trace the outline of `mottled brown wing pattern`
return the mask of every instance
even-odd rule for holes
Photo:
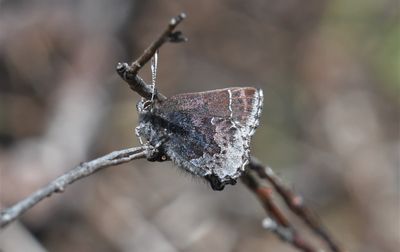
[[[179,111],[189,113],[194,113],[200,116],[213,118],[211,117],[229,118],[246,128],[253,128],[258,126],[258,121],[262,109],[263,99],[263,95],[262,90],[249,87],[234,87],[232,88],[228,88],[202,92],[195,93],[179,94],[171,97],[159,105],[167,113],[173,111]],[[249,133],[255,133],[248,129]]]
[[[213,188],[223,188],[224,184],[232,183],[238,178],[248,162],[251,137],[254,133],[259,121],[259,117],[262,109],[263,95],[261,90],[249,87],[242,88],[229,88],[204,92],[175,95],[162,102],[156,103],[152,110],[142,117],[140,127],[146,133],[141,134],[149,140],[159,141],[159,138],[168,138],[163,147],[165,152],[177,165],[194,174],[207,178],[212,177],[212,184]],[[219,183],[217,187],[213,183]]]

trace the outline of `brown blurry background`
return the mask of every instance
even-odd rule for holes
[[[160,51],[157,87],[166,95],[236,86],[255,86],[263,89],[265,98],[261,124],[252,142],[252,153],[274,169],[292,189],[304,196],[307,205],[315,210],[336,239],[349,251],[399,251],[399,149],[400,35],[399,6],[397,0],[335,0],[201,1],[94,1],[0,1],[0,132],[1,208],[11,205],[82,161],[89,160],[114,150],[139,145],[133,131],[138,121],[135,106],[138,98],[118,76],[114,70],[117,62],[134,60],[164,28],[171,17],[184,10],[189,17],[178,27],[190,40],[185,44],[166,44]],[[117,167],[113,167],[73,184],[63,193],[44,201],[30,211],[18,222],[1,231],[0,244],[1,251],[234,251],[297,251],[260,226],[265,213],[254,196],[241,184],[226,187],[223,192],[214,192],[203,182],[186,175],[170,163],[151,163],[139,160]],[[151,80],[147,65],[139,74],[146,80]],[[300,222],[296,222],[307,237],[313,237]]]

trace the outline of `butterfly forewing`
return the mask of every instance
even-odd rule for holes
[[[188,113],[210,118],[214,117],[229,118],[244,126],[249,126],[254,124],[254,120],[257,120],[261,111],[263,98],[261,90],[249,87],[245,87],[241,88],[229,88],[195,93],[179,94],[171,97],[158,105],[165,114],[178,111],[184,113]]]

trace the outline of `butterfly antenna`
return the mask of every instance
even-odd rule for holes
[[[158,61],[158,50],[157,50],[151,60],[151,65],[152,83],[152,91],[151,102],[153,102],[155,94],[155,89],[157,73]]]

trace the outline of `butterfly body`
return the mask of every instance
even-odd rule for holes
[[[182,94],[173,96],[163,101],[142,101],[138,103],[139,118],[138,135],[145,138],[151,146],[159,146],[158,150],[162,156],[172,160],[178,166],[193,174],[207,179],[214,190],[222,190],[225,184],[234,184],[245,168],[249,160],[250,140],[259,122],[259,118],[262,108],[263,96],[261,90],[248,87],[243,88],[229,88],[196,93]]]

